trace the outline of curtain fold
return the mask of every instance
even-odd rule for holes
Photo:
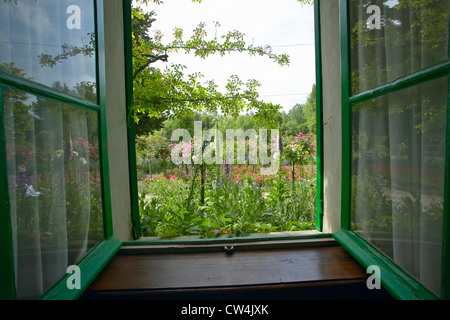
[[[78,263],[95,244],[102,240],[102,223],[101,188],[99,177],[98,149],[96,113],[72,108],[72,107],[12,90],[4,90],[4,101],[3,101],[7,150],[7,165],[9,185],[10,215],[12,224],[16,277],[17,295],[18,299],[33,299],[38,297],[65,274],[68,266]]]

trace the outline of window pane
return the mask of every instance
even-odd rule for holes
[[[446,0],[429,1],[381,0],[366,1],[362,0],[349,0],[350,18],[351,50],[351,63],[352,93],[355,94],[383,84],[437,63],[448,60],[449,15],[450,1]]]
[[[101,183],[99,160],[97,113],[78,109],[15,90],[4,90],[4,115],[7,155],[7,170],[15,263],[17,294],[18,298],[37,298],[47,289],[65,274],[68,266],[76,264],[93,246],[103,239],[103,229]]]
[[[96,76],[94,8],[92,0],[38,0],[22,0],[18,1],[0,1],[0,70],[20,76],[91,101],[96,101]]]
[[[353,165],[352,188],[352,222],[354,230],[389,256],[398,264],[417,278],[436,294],[440,295],[441,255],[446,145],[446,120],[448,89],[447,77],[431,81],[353,106]]]

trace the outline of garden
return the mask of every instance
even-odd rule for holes
[[[280,137],[279,152],[279,167],[274,174],[261,174],[263,164],[259,163],[253,164],[246,155],[244,164],[229,164],[209,164],[192,161],[177,165],[171,161],[171,154],[177,144],[163,136],[153,135],[143,138],[137,143],[140,164],[137,168],[138,172],[139,209],[143,236],[165,238],[192,235],[209,238],[221,236],[245,236],[255,233],[264,233],[309,230],[315,229],[316,169],[315,161],[316,149],[316,136],[312,133],[308,134],[286,135]]]
[[[207,80],[200,70],[188,70],[184,63],[176,60],[176,56],[191,55],[203,60],[209,57],[239,54],[248,57],[263,57],[280,67],[289,67],[290,55],[275,50],[268,44],[256,44],[254,40],[238,30],[221,30],[218,21],[213,26],[202,22],[190,33],[175,24],[171,35],[156,29],[153,23],[158,20],[159,1],[135,0],[132,7],[133,99],[129,116],[134,122],[137,163],[139,208],[142,236],[168,238],[183,236],[196,236],[209,238],[223,236],[244,236],[256,233],[264,233],[307,230],[316,229],[316,161],[316,99],[315,84],[305,103],[290,102],[284,106],[270,99],[265,101],[258,91],[263,84],[255,78],[244,80],[233,70]],[[277,129],[283,136],[276,138],[277,147],[268,154],[261,153],[261,138],[256,146],[253,142],[247,141],[243,152],[231,156],[225,151],[220,140],[206,139],[209,145],[201,144],[201,153],[227,160],[210,162],[204,159],[199,161],[195,142],[183,140],[182,150],[190,151],[177,158],[182,162],[173,161],[173,153],[178,153],[179,141],[173,141],[172,134],[177,130],[189,131],[190,137],[196,136],[192,124],[200,120],[206,126],[201,130],[214,128],[224,135],[228,129],[247,131]],[[252,155],[250,150],[259,148],[259,160]],[[311,4],[311,1],[299,0],[301,4]],[[269,168],[266,159],[271,159]]]

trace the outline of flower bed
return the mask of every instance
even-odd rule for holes
[[[199,235],[205,237],[224,235],[244,236],[250,233],[257,233],[310,230],[315,228],[316,168],[314,161],[315,143],[313,136],[299,136],[286,139],[284,150],[290,149],[295,152],[283,152],[280,167],[275,175],[261,175],[261,165],[246,164],[242,165],[208,165],[202,164],[180,165],[155,175],[142,175],[139,180],[140,207],[141,223],[144,236],[171,237],[189,235]]]

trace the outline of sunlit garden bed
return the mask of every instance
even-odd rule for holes
[[[140,215],[143,236],[164,238],[194,235],[203,237],[236,236],[246,236],[253,233],[288,232],[315,229],[316,195],[316,168],[313,156],[308,156],[307,164],[293,164],[285,158],[290,155],[286,151],[282,158],[282,162],[276,174],[270,175],[262,175],[260,165],[205,165],[183,164],[156,174],[140,174],[139,179]],[[294,146],[299,147],[294,139],[293,143],[287,144],[286,149],[296,150]],[[312,147],[316,144],[307,141]],[[138,168],[139,173],[143,168]]]

